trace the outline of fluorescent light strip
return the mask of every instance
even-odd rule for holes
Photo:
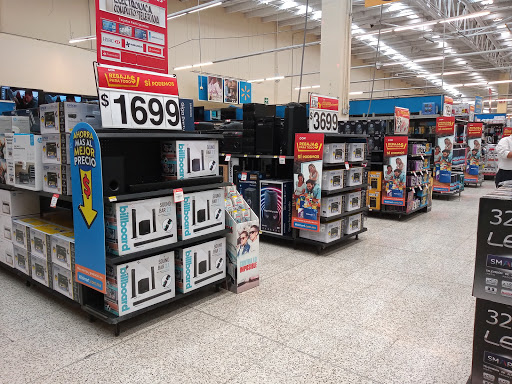
[[[266,80],[264,79],[257,79],[255,80],[249,80],[248,83],[256,83],[263,82]]]
[[[201,63],[192,65],[193,68],[201,67],[206,66],[213,65],[213,62],[204,62],[206,63]]]
[[[397,32],[414,29],[433,25],[438,24],[439,21],[435,20],[436,21],[431,21],[402,27],[395,28],[394,31]]]
[[[202,7],[188,12],[186,13],[190,14],[214,7],[219,6],[222,4],[222,1],[214,4],[213,4]]]
[[[363,93],[362,91],[359,91],[355,92],[350,92],[349,95],[362,95]]]
[[[176,67],[172,70],[177,71],[186,69],[190,69],[194,66],[190,65],[185,65],[187,66]]]
[[[488,15],[492,12],[488,11],[483,11],[479,12],[468,14],[461,16],[454,17],[445,19],[440,21],[440,23],[444,23],[456,21],[464,20],[466,19],[479,17]]]
[[[90,36],[82,37],[78,38],[69,40],[70,45],[71,44],[74,44],[86,41],[95,40],[96,38],[96,36],[94,35]]]
[[[284,76],[278,76],[274,77],[266,78],[265,81],[268,81],[281,80],[285,78]]]
[[[447,76],[459,74],[464,74],[469,72],[467,71],[455,71],[451,72],[441,73],[442,72],[437,73],[421,75],[416,76],[422,78],[423,78],[435,76]]]

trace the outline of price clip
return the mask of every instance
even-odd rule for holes
[[[256,155],[256,158],[260,158],[261,155]]]
[[[226,162],[229,162],[231,159],[231,154],[226,154],[225,159]]]
[[[56,208],[57,203],[60,195],[58,194],[53,194],[52,199],[51,197],[50,207],[52,208]]]
[[[421,154],[422,161],[423,160],[425,159],[423,154]]]
[[[345,169],[347,169],[347,171],[350,167],[349,163],[347,162],[345,162]]]
[[[421,192],[422,190],[423,189],[421,185],[420,184],[419,188]]]
[[[247,173],[245,172],[244,171],[241,175],[241,180],[243,181],[247,180]]]
[[[243,157],[246,158],[248,157],[248,154],[244,154]]]
[[[286,160],[285,157],[286,156],[279,156],[279,164],[284,165]]]
[[[418,177],[417,176],[417,175],[416,171],[413,171],[414,176]]]
[[[174,200],[175,203],[183,202],[184,200],[184,195],[183,190],[182,188],[178,188],[173,190]]]
[[[367,164],[369,163],[365,162],[361,164],[363,165],[362,166],[365,168],[369,165]]]
[[[117,197],[115,196],[111,196],[107,199],[109,199],[109,202],[115,202],[117,201]]]

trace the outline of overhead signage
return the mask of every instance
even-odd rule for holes
[[[436,120],[436,135],[448,135],[453,134],[454,130],[455,122],[455,118],[453,117],[438,117]]]
[[[468,131],[467,135],[468,145],[468,152],[466,157],[465,178],[466,181],[474,183],[478,183],[478,178],[480,170],[481,159],[482,155],[482,145],[483,123],[468,123]]]
[[[507,137],[512,135],[512,127],[504,127],[503,130],[503,137]]]
[[[88,123],[78,123],[70,134],[70,144],[72,157],[71,164],[71,173],[73,200],[73,215],[75,238],[75,278],[77,282],[103,293],[106,293],[106,264],[103,190],[101,156],[101,150],[98,138],[93,128]]]
[[[434,167],[435,173],[433,190],[436,192],[449,192],[456,186],[451,181],[453,154],[453,147],[455,140],[455,117],[438,117],[436,123],[436,145],[434,149]]]
[[[103,65],[97,66],[98,94],[103,128],[163,129],[174,130],[182,130],[179,105],[178,90],[178,85],[176,77],[169,75],[158,74],[141,71],[128,70],[121,68]]]
[[[386,205],[405,206],[406,202],[406,181],[407,165],[408,143],[408,136],[386,136],[384,143],[384,162],[383,166],[384,178],[384,187],[382,199],[382,204]]]
[[[244,104],[252,102],[252,84],[245,81],[215,76],[206,76],[198,75],[198,100],[232,104]]]
[[[482,114],[483,112],[483,97],[478,96],[476,97],[475,98],[475,114]]]
[[[292,215],[292,228],[301,229],[317,232],[320,230],[320,219],[322,179],[322,170],[324,143],[324,134],[301,133],[295,135],[294,166],[294,191],[293,195],[294,201]]]
[[[365,0],[365,7],[371,7],[375,6],[388,4],[393,2],[400,1],[398,0]]]
[[[453,102],[454,104],[453,98],[446,96],[444,96],[444,103],[443,112],[443,116],[449,117],[453,116]]]
[[[408,135],[409,131],[410,121],[410,113],[409,109],[399,107],[395,107],[395,116],[394,135]]]
[[[339,99],[335,97],[325,96],[317,95],[319,94],[309,93],[309,132],[316,133],[337,133],[338,131],[339,111],[338,113],[339,105]]]
[[[116,65],[168,74],[168,49],[167,26],[167,0],[95,0],[96,10],[97,61],[102,64]]]

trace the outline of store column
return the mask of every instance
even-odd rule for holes
[[[503,84],[499,84],[498,87],[498,95],[499,93],[498,99],[509,99],[509,93],[510,83],[505,83]],[[506,102],[498,102],[497,109],[497,113],[507,113],[507,107],[508,103]],[[500,75],[500,80],[505,81],[510,80],[510,74],[508,73],[504,73]]]
[[[320,70],[320,76],[321,94],[331,96],[336,96],[340,98],[339,111],[341,119],[348,117],[350,82],[351,48],[352,0],[322,0],[322,7],[321,61]]]

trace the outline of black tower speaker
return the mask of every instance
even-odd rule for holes
[[[284,125],[283,126],[280,133],[280,155],[293,156],[294,152],[295,134],[298,133],[308,133],[306,108],[302,104],[294,103],[288,103],[285,109]]]
[[[279,140],[278,133],[276,129],[275,120],[274,118],[264,118],[258,120],[256,124],[255,135],[255,153],[262,155],[277,155],[279,152]]]

